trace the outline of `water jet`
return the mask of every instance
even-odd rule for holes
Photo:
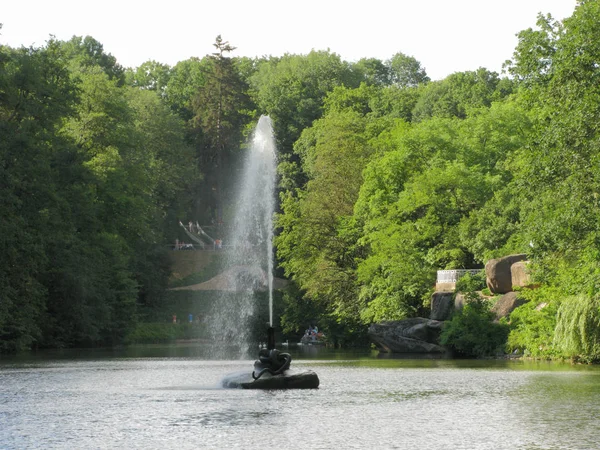
[[[281,352],[275,348],[275,333],[273,317],[273,216],[275,209],[276,149],[271,121],[268,116],[260,116],[245,162],[229,238],[231,249],[228,253],[228,266],[233,267],[246,267],[245,276],[236,280],[237,290],[244,293],[238,300],[235,313],[229,308],[216,315],[213,336],[230,339],[235,334],[238,345],[249,341],[247,334],[255,306],[254,292],[260,289],[267,290],[269,306],[269,325],[267,329],[267,347],[260,350],[252,372],[229,375],[222,381],[222,387],[239,387],[247,389],[298,389],[317,388],[319,384],[318,376],[312,371],[293,372],[290,368],[292,358],[289,353]]]

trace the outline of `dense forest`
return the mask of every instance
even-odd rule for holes
[[[279,151],[279,199],[276,246],[280,274],[292,281],[283,298],[282,328],[286,333],[299,330],[316,317],[322,330],[346,343],[361,341],[369,323],[426,315],[438,269],[481,268],[488,259],[514,253],[527,253],[536,288],[518,292],[528,302],[514,311],[506,323],[505,348],[543,357],[565,357],[591,361],[600,359],[600,28],[600,1],[580,0],[573,16],[561,22],[540,14],[536,26],[518,33],[519,42],[502,75],[482,68],[431,81],[417,58],[399,52],[386,61],[370,58],[348,63],[330,50],[255,59],[230,57],[233,46],[217,36],[214,54],[182,61],[172,67],[151,60],[136,68],[123,68],[93,37],[74,37],[67,42],[51,39],[40,48],[0,48],[0,350],[119,344],[142,317],[141,312],[164,301],[170,272],[168,251],[181,219],[192,218],[206,224],[227,221],[238,166],[249,133],[262,113],[272,117]],[[486,307],[466,309],[487,320]]]

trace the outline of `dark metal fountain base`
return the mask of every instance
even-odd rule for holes
[[[319,385],[319,379],[316,373],[310,370],[297,372],[287,369],[284,373],[273,375],[266,373],[258,379],[253,379],[252,373],[233,374],[224,378],[222,382],[222,387],[229,388],[258,389],[270,390],[271,389],[316,389]]]

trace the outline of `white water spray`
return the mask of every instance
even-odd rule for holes
[[[260,117],[244,162],[242,175],[238,187],[234,213],[228,235],[224,241],[226,249],[224,253],[229,281],[229,292],[220,292],[216,300],[211,319],[210,331],[215,345],[215,355],[230,356],[232,352],[241,350],[240,357],[244,356],[250,340],[258,299],[257,292],[268,291],[269,311],[269,325],[273,326],[273,217],[275,205],[276,150],[271,121],[267,115]]]
[[[256,127],[245,165],[242,180],[235,211],[234,225],[231,238],[234,248],[242,249],[242,253],[233,256],[251,267],[254,274],[259,276],[259,280],[255,280],[255,285],[248,288],[255,288],[257,282],[268,289],[269,297],[269,324],[273,326],[273,217],[275,205],[276,150],[271,121],[268,116],[261,116]]]

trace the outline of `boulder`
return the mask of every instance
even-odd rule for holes
[[[376,324],[372,324],[369,328],[368,333],[371,340],[381,352],[392,353],[443,353],[447,351],[438,344],[439,336],[443,325],[442,321],[433,320],[424,318],[413,318],[397,321],[389,321]]]
[[[431,310],[430,319],[440,321],[448,320],[451,316],[454,310],[454,292],[436,292],[432,295],[431,304]]]
[[[516,292],[509,292],[499,298],[491,310],[495,315],[498,320],[504,317],[508,317],[512,311],[526,302],[525,300],[518,298]]]
[[[504,294],[512,291],[512,280],[511,267],[515,262],[523,261],[527,258],[525,254],[514,254],[502,258],[489,260],[486,264],[485,268],[486,278],[486,283],[491,292],[498,294]]]
[[[531,285],[531,279],[529,274],[527,270],[528,261],[520,261],[513,264],[510,269],[511,273],[511,282],[512,286],[522,287],[526,287]]]

